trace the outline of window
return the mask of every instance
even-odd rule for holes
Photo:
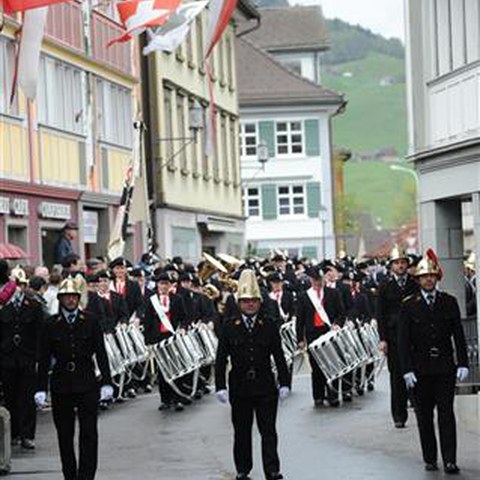
[[[279,215],[305,215],[305,190],[303,185],[287,185],[287,186],[278,186],[278,207]]]
[[[224,54],[225,47],[223,39],[220,39],[220,40],[217,45],[218,55],[218,63],[219,77],[222,82],[225,82],[225,52]]]
[[[197,62],[200,67],[202,63],[204,58],[204,51],[203,53],[204,46],[203,29],[202,16],[198,15],[195,20],[196,24],[196,34],[197,56]]]
[[[193,35],[193,31],[191,28],[187,35],[186,42],[187,59],[189,63],[193,62],[193,38],[192,40]]]
[[[226,49],[227,71],[227,82],[228,84],[232,89],[234,80],[233,67],[233,59],[232,42],[231,37],[232,36],[228,35],[225,41],[226,45]]]
[[[185,96],[181,94],[177,93],[176,103],[177,125],[177,137],[183,139],[179,141],[183,143],[186,136],[185,125]],[[182,147],[181,144],[176,146],[179,149],[180,165],[183,172],[186,173],[187,169],[187,149]],[[174,143],[178,144],[179,142],[172,141],[169,143]]]
[[[10,106],[10,94],[12,87],[15,66],[14,68],[15,57],[14,52],[14,43],[6,38],[0,38],[0,113],[18,114],[18,95],[16,95],[13,104]]]
[[[303,154],[303,122],[299,121],[293,121],[291,122],[276,122],[276,136],[277,154],[281,155],[294,154]]]
[[[104,141],[110,143],[127,147],[131,147],[133,140],[132,96],[131,90],[102,79],[97,79],[97,113],[99,138]]]
[[[173,138],[173,119],[172,96],[172,90],[168,88],[164,88],[164,104],[165,120],[164,124],[165,126],[165,130],[164,134],[166,139],[170,139]],[[166,141],[166,156],[165,161],[170,160],[173,156],[174,152],[174,148],[173,141]]]
[[[240,153],[241,157],[257,156],[257,123],[241,123],[240,142]]]
[[[28,252],[28,234],[26,226],[10,225],[9,224],[7,232],[7,236],[8,242],[21,248],[26,252]]]
[[[231,151],[232,171],[232,179],[235,184],[238,184],[238,171],[239,167],[238,160],[238,147],[237,136],[236,134],[238,130],[236,119],[234,117],[230,117],[230,147]]]
[[[220,124],[221,132],[222,153],[223,159],[223,178],[227,183],[230,179],[230,167],[229,163],[230,159],[228,149],[227,125],[226,126],[227,119],[226,115],[222,114],[221,117],[221,126]]]
[[[84,118],[85,99],[84,90],[84,83],[82,79],[84,72],[66,63],[43,56],[40,61],[38,113],[40,122],[46,125],[78,134],[82,135],[85,133]],[[112,118],[118,115],[115,111]],[[111,121],[111,117],[107,120]]]
[[[259,187],[248,187],[244,189],[244,211],[246,216],[250,218],[251,217],[260,217],[260,210],[261,206],[260,201],[260,191]]]
[[[200,142],[201,140],[202,133],[201,131],[197,133],[197,139],[198,140],[191,143],[191,159],[192,171],[194,175],[198,175],[199,170],[198,161],[198,147],[199,147],[198,143],[201,143],[198,141],[200,138]],[[193,109],[195,100],[192,96],[189,99],[189,112]]]
[[[209,158],[207,154],[207,145],[208,139],[207,137],[209,128],[204,128],[201,132],[201,136],[200,138],[201,142],[202,168],[204,179],[208,179],[210,175],[209,168]],[[203,118],[203,124],[206,125],[209,120],[208,117],[208,112],[207,108],[208,108],[206,104],[202,104]]]
[[[301,60],[288,59],[280,60],[280,62],[286,67],[299,75],[302,75],[302,64]]]

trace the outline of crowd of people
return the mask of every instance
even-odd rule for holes
[[[121,391],[113,385],[101,333],[109,334],[132,323],[140,327],[147,345],[155,345],[175,334],[182,334],[197,324],[205,324],[221,340],[214,378],[219,401],[228,401],[225,373],[226,360],[229,354],[233,365],[231,377],[243,370],[246,377],[237,384],[241,399],[256,390],[260,397],[271,382],[258,371],[257,363],[266,359],[255,351],[256,325],[266,323],[274,328],[293,321],[299,349],[304,349],[327,332],[340,328],[348,321],[378,324],[381,351],[387,356],[391,382],[391,411],[395,427],[403,428],[407,420],[408,387],[423,383],[415,375],[410,350],[410,333],[400,329],[405,301],[421,292],[419,278],[432,273],[431,269],[422,273],[422,257],[407,254],[396,247],[388,260],[368,259],[360,261],[346,255],[334,260],[316,261],[292,258],[282,251],[274,250],[269,258],[250,257],[242,260],[228,255],[204,256],[197,266],[177,257],[164,262],[151,253],[144,254],[136,266],[121,256],[108,262],[105,258],[91,258],[85,263],[64,245],[62,263],[50,269],[44,266],[18,265],[13,268],[4,260],[0,260],[0,361],[4,402],[11,415],[12,444],[30,450],[35,448],[36,407],[46,406],[50,372],[50,392],[65,479],[94,479],[96,467],[96,417],[98,408],[107,408],[114,398],[118,403],[140,392],[151,392],[157,382],[160,395],[159,409],[180,411],[212,390],[212,372],[210,367],[203,367],[197,389],[192,388],[193,378],[189,374],[173,383],[166,380],[160,371],[149,370],[141,379],[133,379]],[[247,479],[251,464],[248,441],[251,430],[245,423],[255,409],[263,419],[264,465],[267,479],[282,479],[276,458],[275,405],[250,403],[249,409],[233,400],[230,386],[230,402],[235,410],[235,458],[239,479]],[[330,383],[310,354],[313,404],[317,408],[336,407],[374,388],[373,371],[367,372],[368,382],[364,385],[352,376]],[[420,430],[426,465],[436,467],[436,450],[432,446],[432,428],[429,413],[439,401],[430,398],[420,417],[424,422]],[[286,397],[292,386],[292,366],[286,366],[272,345],[272,355],[276,355],[281,397]],[[74,414],[75,407],[84,433],[78,469],[73,451]],[[455,442],[442,442],[446,471],[456,469]],[[439,389],[449,433],[452,440],[452,414],[448,407],[453,401],[451,387],[447,396]],[[439,358],[450,353],[431,344],[427,353]],[[456,326],[457,351],[463,352],[464,339]],[[451,318],[457,320],[455,306],[450,302]],[[97,360],[96,371],[91,359],[94,354]],[[463,368],[467,368],[467,359],[462,357]],[[277,334],[269,333],[266,338],[276,338]],[[236,329],[245,326],[241,336]],[[439,272],[432,271],[436,281]]]

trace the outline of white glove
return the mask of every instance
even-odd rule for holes
[[[219,402],[223,404],[225,404],[228,402],[229,394],[228,396],[228,391],[224,389],[225,390],[220,390],[216,392],[216,397]]]
[[[102,402],[111,400],[113,397],[113,387],[110,385],[103,385],[100,390],[100,401],[102,401]]]
[[[279,398],[282,402],[283,401],[290,395],[290,388],[286,386],[281,386],[279,389]]]
[[[409,372],[405,374],[404,373],[403,377],[405,381],[407,389],[413,389],[415,386],[417,382],[417,378],[414,372]]]
[[[458,367],[457,370],[457,375],[456,373],[457,379],[458,381],[462,382],[467,378],[469,373],[469,369],[465,367]]]
[[[40,391],[34,394],[34,400],[37,407],[41,408],[45,406],[46,405],[46,401],[47,395],[45,391]]]

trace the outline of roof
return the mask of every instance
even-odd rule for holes
[[[316,4],[315,6],[295,6],[287,8],[263,8],[260,10],[261,18],[261,27],[249,34],[249,38],[252,42],[269,51],[323,50],[329,49],[327,29],[321,6]]]
[[[244,37],[236,39],[237,74],[239,93],[239,100],[241,107],[254,106],[309,105],[329,105],[340,106],[344,104],[343,96],[336,92],[318,85],[302,77],[278,62],[270,55]]]
[[[254,19],[259,19],[260,17],[260,13],[258,9],[254,3],[250,0],[239,0],[237,4],[237,8],[245,17],[245,18],[249,20]]]

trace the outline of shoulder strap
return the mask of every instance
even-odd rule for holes
[[[166,329],[171,332],[174,333],[175,331],[170,321],[161,305],[159,300],[158,295],[152,295],[150,298],[151,303],[155,310],[158,315],[161,322]]]

